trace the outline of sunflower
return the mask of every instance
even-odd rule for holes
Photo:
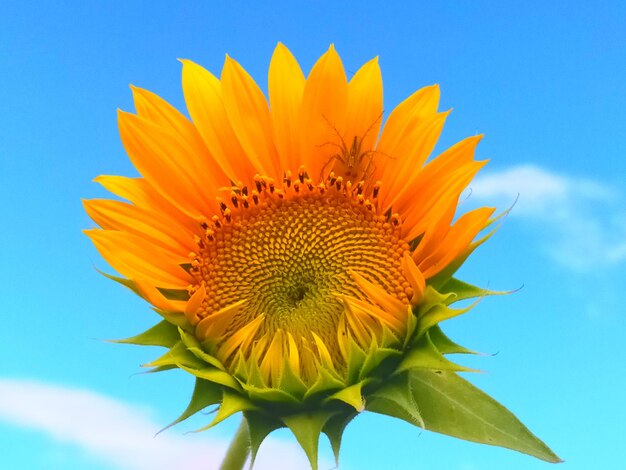
[[[332,46],[314,65],[307,79],[286,46],[277,45],[269,69],[269,101],[239,63],[227,56],[220,79],[195,63],[183,59],[182,83],[190,120],[154,93],[132,86],[136,113],[118,112],[122,144],[142,177],[100,176],[95,180],[124,200],[85,200],[86,212],[101,228],[85,231],[103,257],[122,277],[111,276],[148,301],[163,318],[155,327],[124,342],[165,346],[167,353],[147,365],[161,371],[178,367],[197,377],[191,404],[176,423],[214,403],[220,406],[211,426],[236,413],[243,411],[253,458],[265,436],[275,429],[289,426],[316,468],[318,435],[327,433],[337,457],[341,436],[347,423],[363,409],[388,414],[432,430],[475,441],[510,447],[553,462],[559,459],[508,412],[455,374],[466,369],[446,359],[443,354],[471,352],[447,339],[437,324],[470,309],[450,307],[453,302],[491,294],[452,277],[470,253],[490,235],[476,238],[493,220],[494,209],[482,207],[457,216],[459,197],[486,162],[473,158],[480,136],[469,137],[429,160],[449,112],[438,112],[439,88],[431,85],[414,93],[391,112],[383,125],[383,86],[377,58],[366,62],[348,82],[340,58]],[[490,428],[481,414],[497,416],[500,422]]]

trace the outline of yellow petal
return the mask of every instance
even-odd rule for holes
[[[229,305],[216,312],[210,314],[200,321],[196,327],[196,336],[202,340],[207,338],[220,339],[226,332],[228,327],[235,317],[243,308],[247,301],[245,298],[239,301]]]
[[[197,314],[198,311],[201,307],[206,297],[206,290],[204,285],[200,285],[200,287],[195,291],[186,304],[184,312],[186,316],[192,325],[196,325],[200,319]]]
[[[402,266],[403,273],[413,290],[413,295],[410,300],[412,305],[416,305],[421,301],[425,287],[425,280],[423,275],[416,265],[408,251],[403,253]]]
[[[236,349],[243,351],[245,355],[248,349],[252,343],[259,328],[264,319],[265,315],[261,314],[245,326],[239,329],[231,336],[226,340],[220,348],[219,353],[223,362],[226,362]]]

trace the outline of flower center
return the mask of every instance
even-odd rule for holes
[[[192,272],[207,292],[202,306],[196,314],[199,322],[237,305],[221,333],[221,338],[204,338],[202,329],[199,339],[220,345],[262,316],[263,320],[252,333],[255,342],[264,337],[270,340],[280,331],[290,334],[299,349],[311,347],[315,334],[324,342],[334,362],[342,362],[338,344],[338,325],[345,308],[343,296],[365,299],[352,274],[357,273],[369,281],[376,284],[405,304],[409,304],[410,286],[401,273],[401,258],[409,247],[401,237],[399,219],[378,214],[374,203],[363,196],[363,185],[352,186],[330,176],[325,184],[314,186],[302,178],[302,182],[287,180],[281,191],[264,181],[258,184],[260,191],[253,191],[250,199],[246,187],[233,192],[231,208],[222,203],[222,218],[214,218],[212,226],[206,225],[206,236],[198,241],[199,251],[195,254]],[[218,357],[229,366],[235,351],[228,349],[220,354],[218,349]]]

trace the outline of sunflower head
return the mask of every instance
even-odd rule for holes
[[[292,55],[279,43],[269,68],[269,101],[241,66],[227,56],[220,80],[190,60],[183,62],[183,89],[191,121],[155,94],[133,87],[136,114],[119,112],[119,126],[124,147],[142,177],[99,176],[96,181],[124,200],[86,200],[86,211],[101,228],[86,231],[101,254],[122,277],[111,276],[151,303],[163,320],[148,331],[122,342],[166,347],[167,353],[146,365],[160,371],[179,367],[195,376],[196,384],[190,404],[176,423],[213,404],[220,407],[209,427],[238,412],[245,413],[253,456],[264,438],[275,429],[289,426],[316,468],[318,437],[323,432],[329,437],[337,457],[343,428],[360,412],[368,410],[400,418],[422,427],[476,441],[509,447],[552,461],[558,458],[507,411],[455,374],[469,370],[446,359],[445,354],[471,352],[447,338],[437,324],[470,309],[451,307],[454,302],[492,294],[453,278],[455,271],[488,234],[477,240],[477,235],[493,222],[491,208],[479,208],[455,218],[459,197],[485,162],[473,159],[480,136],[470,137],[429,160],[448,113],[438,112],[439,87],[422,88],[400,104],[382,124],[382,79],[376,58],[366,64],[348,81],[334,47],[321,56],[306,79]],[[500,419],[494,428],[480,413]]]

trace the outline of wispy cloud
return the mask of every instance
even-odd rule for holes
[[[153,437],[162,425],[151,419],[149,410],[119,401],[92,391],[76,389],[32,381],[8,379],[0,379],[0,420],[22,427],[40,431],[59,443],[69,444],[114,468],[132,470],[170,470],[174,468],[211,470],[218,468],[228,445],[227,441],[210,440],[200,434],[180,436],[168,431]],[[304,453],[293,444],[270,438],[263,444],[254,470],[268,470],[276,468],[276,461],[280,462],[281,468],[300,469],[308,466]]]
[[[569,268],[580,271],[616,265],[626,262],[626,206],[623,195],[615,188],[609,188],[591,179],[573,177],[548,171],[537,166],[523,165],[480,177],[472,184],[472,198],[491,201],[503,207],[520,197],[512,213],[512,217],[521,217],[541,229],[542,236],[548,236],[547,246],[548,252],[556,261]]]

